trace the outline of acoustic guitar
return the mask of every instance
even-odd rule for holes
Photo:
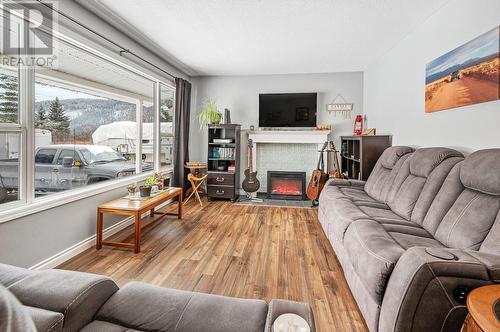
[[[333,157],[335,169],[329,172],[329,176],[330,178],[343,179],[343,176],[340,170],[340,167],[337,153],[338,153],[334,144],[333,141],[330,141],[330,146],[328,150],[328,152],[333,152]]]
[[[329,142],[325,142],[321,150],[316,169],[312,173],[312,175],[308,185],[306,193],[308,198],[313,201],[315,201],[318,199],[322,189],[328,178],[328,174],[325,173],[323,169],[324,167],[323,157],[323,153],[327,146]]]
[[[260,187],[260,183],[258,179],[257,178],[257,171],[253,172],[253,143],[251,139],[249,139],[248,142],[248,167],[244,172],[245,179],[243,180],[242,184],[242,188],[248,193],[250,193],[257,192]]]

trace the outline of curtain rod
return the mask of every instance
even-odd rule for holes
[[[87,26],[61,11],[56,9],[40,0],[35,0],[39,3],[43,5],[51,10],[56,12],[60,15],[66,18],[76,24],[96,35],[119,48],[120,48],[119,54],[121,57],[125,53],[127,53],[142,61],[166,74],[174,79],[178,78],[176,76],[168,72],[151,62],[145,59],[128,49],[124,47],[112,40],[91,28]]]

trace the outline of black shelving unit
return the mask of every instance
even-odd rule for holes
[[[240,162],[240,145],[241,125],[237,124],[223,124],[219,125],[208,125],[208,148],[207,165],[208,169],[207,186],[208,199],[220,198],[229,199],[234,202],[238,196],[237,189],[239,184]],[[227,142],[217,142],[218,139],[230,140]],[[235,171],[231,171],[232,167]]]
[[[392,136],[388,135],[375,135],[373,136],[341,136],[341,167],[342,173],[350,179],[367,180],[377,161],[384,150],[392,145]]]

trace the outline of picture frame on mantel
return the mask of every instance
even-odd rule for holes
[[[500,99],[500,26],[497,27],[437,58],[426,65],[425,112],[429,113],[492,101]]]

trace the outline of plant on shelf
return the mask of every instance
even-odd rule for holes
[[[215,125],[217,125],[221,123],[222,119],[222,113],[218,111],[217,105],[216,104],[214,100],[210,99],[208,99],[206,105],[199,115],[200,130],[203,130],[203,128],[210,124]]]
[[[147,178],[146,179],[144,183],[144,184],[139,187],[141,197],[149,197],[151,194],[151,190],[153,185],[155,185],[156,181],[156,179],[154,175]]]

